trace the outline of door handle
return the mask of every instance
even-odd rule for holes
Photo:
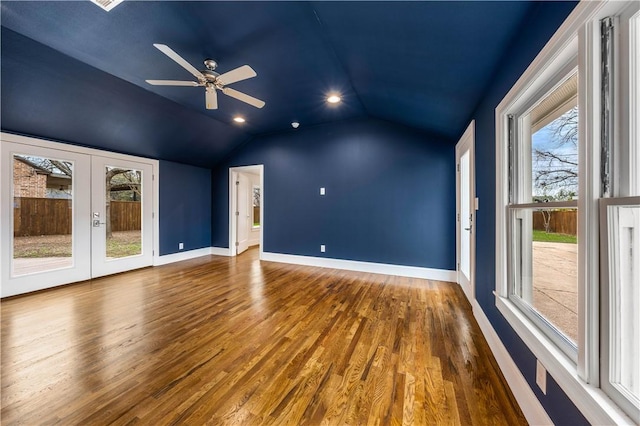
[[[93,220],[93,227],[100,227],[100,225],[103,225],[107,223],[103,222],[100,222],[100,221],[98,218],[97,220]]]
[[[473,228],[470,227],[469,228],[465,228],[463,229],[469,231]]]

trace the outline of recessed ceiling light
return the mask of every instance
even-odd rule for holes
[[[244,123],[246,121],[243,117],[239,116],[237,116],[233,118],[234,121],[238,123]]]
[[[327,102],[331,103],[333,104],[338,103],[341,101],[341,97],[336,94],[333,94],[327,97]]]

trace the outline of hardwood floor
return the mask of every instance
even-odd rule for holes
[[[2,301],[1,386],[2,424],[126,425],[131,424],[269,424],[286,425],[309,424],[459,424],[466,425],[527,424],[503,378],[459,287],[451,283],[261,262],[255,248],[237,258],[209,256],[179,263],[131,272]]]

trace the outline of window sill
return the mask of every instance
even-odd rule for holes
[[[537,328],[531,322],[510,300],[496,295],[496,306],[503,316],[562,389],[590,423],[595,424],[635,424],[602,390],[586,383],[578,377],[575,363],[553,344],[550,339]]]

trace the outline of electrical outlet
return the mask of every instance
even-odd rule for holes
[[[326,191],[324,187],[321,187],[320,190],[320,195],[325,195],[326,193]]]
[[[547,371],[543,365],[541,364],[539,360],[537,360],[536,367],[536,382],[537,384],[545,395],[546,395],[546,383]]]
[[[326,247],[325,245],[321,245],[320,247],[320,251],[323,253],[326,252]]]
[[[183,250],[184,249],[184,245],[181,241],[179,244],[179,250]]]

